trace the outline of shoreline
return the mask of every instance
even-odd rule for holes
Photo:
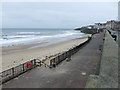
[[[40,47],[31,49],[27,49],[22,51],[17,52],[13,52],[5,54],[2,54],[2,71],[9,69],[9,68],[17,66],[31,60],[31,59],[35,59],[34,58],[42,60],[45,59],[46,56],[49,56],[57,54],[65,51],[82,43],[86,41],[87,40],[89,35],[86,35],[86,36],[82,38],[78,38],[64,41],[57,43],[52,44],[44,47]],[[24,48],[28,46],[23,47],[25,46],[23,45],[22,49],[23,48]],[[29,45],[32,46],[32,45],[33,44]],[[33,45],[35,45],[34,43]],[[10,48],[9,50],[11,50]]]
[[[43,42],[39,43],[30,44],[18,45],[6,47],[2,47],[2,52],[1,50],[2,54],[6,53],[5,54],[7,53],[16,51],[17,53],[17,51],[26,50],[28,48],[33,47],[38,45],[42,45],[47,43],[49,42]]]
[[[0,50],[0,54],[6,54],[14,52],[17,52],[29,49],[39,48],[40,47],[44,47],[54,44],[62,42],[65,42],[71,40],[75,40],[73,39],[69,39],[67,40],[66,40],[58,42],[53,42],[51,43],[47,42],[43,42],[31,44],[32,43],[24,44],[16,45],[10,46],[6,46],[0,47],[1,48],[3,48]],[[80,39],[85,38],[90,34],[88,34],[84,35],[85,36],[78,38]],[[75,39],[77,39],[76,37]]]

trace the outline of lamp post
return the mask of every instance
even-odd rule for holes
[[[120,21],[120,0],[118,3],[118,21]]]

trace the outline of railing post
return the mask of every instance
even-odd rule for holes
[[[24,64],[22,64],[23,68],[23,71],[25,71]]]
[[[34,59],[34,66],[36,66],[36,59]]]
[[[14,77],[14,66],[12,69],[12,74]]]

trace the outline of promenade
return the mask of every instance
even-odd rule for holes
[[[118,57],[119,59],[118,52],[119,48],[117,43],[114,39],[109,33],[106,29],[106,31],[104,41],[103,49],[101,57],[100,65],[99,74],[97,75],[90,75],[90,76],[87,82],[86,87],[87,88],[118,88],[119,86],[119,82],[118,84],[119,78],[119,70],[118,65],[119,61]]]
[[[89,42],[76,53],[71,57],[71,61],[68,62],[64,61],[59,64],[56,68],[52,69],[47,68],[43,66],[39,67],[38,67],[27,72],[14,79],[7,82],[8,83],[3,84],[3,88],[84,88],[88,79],[89,75],[97,73],[98,65],[100,59],[101,51],[99,50],[99,46],[103,44],[103,33],[99,33],[94,35],[90,42]]]

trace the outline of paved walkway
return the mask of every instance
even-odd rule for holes
[[[98,34],[94,35],[94,36],[89,43],[88,43],[75,54],[71,57],[72,59],[72,60],[68,62],[64,61],[61,63],[54,69],[45,68],[44,66],[38,67],[30,71],[25,73],[18,77],[8,82],[3,85],[3,88],[84,88],[86,84],[86,82],[90,74],[95,74],[97,70],[97,65],[99,61],[100,56],[99,45],[101,45],[103,41],[102,42],[103,36],[102,32],[101,34]],[[82,75],[85,73],[86,73],[86,75]]]

